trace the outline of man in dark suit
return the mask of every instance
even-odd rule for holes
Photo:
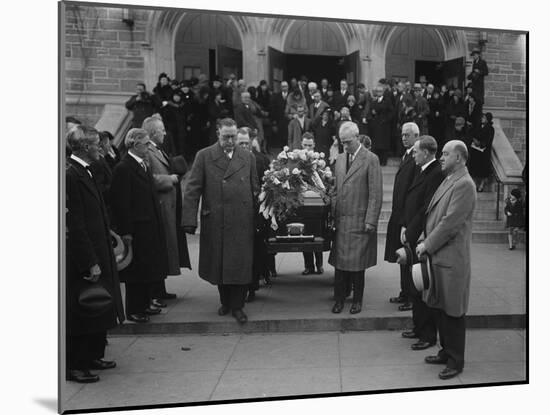
[[[120,279],[126,284],[126,308],[129,320],[140,323],[149,322],[149,315],[159,314],[161,309],[149,305],[156,294],[155,289],[158,285],[167,275],[168,268],[165,238],[161,219],[160,204],[153,181],[151,169],[146,163],[150,142],[149,136],[144,129],[135,128],[129,130],[125,138],[125,143],[128,152],[114,170],[111,188],[111,203],[116,229],[126,244],[131,244],[133,249],[133,259],[129,266],[120,272]]]
[[[335,92],[334,94],[332,107],[334,111],[340,112],[342,107],[347,105],[347,99],[351,94],[348,88],[348,84],[345,78],[340,81],[340,89]]]
[[[328,92],[329,84],[327,79],[325,78],[324,77],[321,81],[320,87],[319,91],[321,92],[321,96],[323,101],[327,102],[328,96]]]
[[[415,164],[412,152],[414,144],[419,136],[419,131],[418,126],[414,123],[405,123],[402,127],[402,142],[406,150],[395,177],[394,182],[392,201],[392,212],[388,224],[384,260],[391,263],[396,263],[397,259],[395,251],[402,247],[400,235],[401,233],[401,224],[404,213],[405,195],[419,169]],[[399,311],[407,311],[412,309],[407,293],[406,284],[407,270],[405,265],[400,265],[400,292],[398,296],[390,298],[390,303],[402,303],[399,307]]]
[[[277,134],[277,146],[283,147],[283,146],[287,145],[288,135],[288,126],[289,120],[285,115],[285,111],[287,103],[287,99],[289,92],[288,82],[284,81],[281,84],[281,91],[277,93],[272,94],[271,110],[271,117],[272,123],[276,126]]]
[[[456,376],[463,371],[465,348],[465,316],[468,310],[471,274],[471,265],[470,250],[473,218],[476,202],[476,187],[466,167],[468,159],[468,148],[461,140],[453,140],[446,143],[442,151],[441,166],[446,177],[435,192],[427,208],[425,232],[427,238],[416,247],[417,256],[430,255],[433,274],[427,293],[426,302],[436,313],[441,349],[437,355],[427,356],[425,362],[431,364],[442,364],[446,366],[439,374],[439,378],[445,380]]]
[[[133,113],[133,118],[131,124],[131,128],[140,128],[144,119],[157,112],[161,107],[161,103],[157,96],[146,91],[146,86],[142,83],[138,83],[136,86],[136,94],[131,97],[125,104],[126,108]]]
[[[251,98],[249,92],[242,92],[241,95],[241,103],[235,106],[234,112],[235,116],[235,120],[238,128],[245,127],[252,129],[258,130],[258,126],[255,119],[252,111],[252,107],[250,103]]]
[[[219,121],[217,143],[198,152],[184,191],[183,216],[182,221],[185,231],[192,234],[196,232],[199,204],[201,200],[201,222],[199,264],[199,277],[218,287],[221,305],[217,313],[222,316],[230,312],[240,324],[246,323],[247,317],[243,310],[248,286],[252,282],[253,258],[255,201],[259,191],[259,186],[254,157],[251,153],[236,145],[237,129],[235,121],[227,118]]]
[[[411,249],[415,249],[420,237],[424,230],[426,211],[434,193],[445,177],[441,170],[441,165],[435,157],[437,152],[437,142],[432,136],[423,136],[413,145],[413,155],[416,165],[420,167],[420,173],[417,174],[408,190],[405,198],[404,213],[401,224],[401,242],[404,244],[408,243]],[[437,339],[435,315],[423,300],[421,295],[412,287],[412,281],[409,268],[407,268],[407,293],[412,302],[412,309],[414,328],[410,331],[403,332],[402,336],[406,338],[418,338],[418,341],[410,346],[414,350],[422,350],[434,345]]]
[[[321,95],[320,91],[315,91],[313,95],[313,102],[309,106],[309,118],[312,124],[317,124],[320,120],[322,113],[331,107],[327,103],[321,100]]]
[[[489,73],[488,67],[486,61],[481,58],[481,52],[479,48],[474,48],[471,53],[472,58],[473,56],[472,72],[468,75],[467,79],[471,81],[473,93],[477,97],[482,105],[484,102],[485,91],[484,88],[484,79]]]
[[[90,164],[99,159],[99,137],[97,131],[87,127],[77,126],[68,133],[67,140],[72,152],[66,171],[66,204],[67,234],[66,277],[67,379],[81,383],[95,382],[100,379],[97,375],[90,373],[90,369],[100,370],[114,368],[115,362],[103,360],[105,348],[107,331],[125,320],[115,259],[111,243],[108,214],[100,191],[90,169]],[[87,314],[80,306],[78,300],[81,290],[96,282],[106,289],[111,295],[113,302],[109,309],[96,316]]]

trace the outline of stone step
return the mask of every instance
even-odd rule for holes
[[[125,323],[108,332],[112,335],[143,335],[208,334],[243,333],[311,332],[338,331],[406,330],[412,328],[412,318],[407,316],[387,316],[327,318],[307,318],[285,319],[255,320],[251,314],[249,321],[244,325],[240,325],[232,319],[227,321],[158,322],[153,319],[146,324]],[[526,327],[526,314],[480,314],[480,315],[466,315],[466,324],[469,329],[522,329]]]
[[[498,230],[478,230],[474,229],[472,233],[472,243],[489,244],[508,244],[508,232],[505,230],[500,231]],[[385,231],[378,230],[378,241],[384,243],[386,239],[386,235]],[[518,235],[518,242],[524,244],[526,240],[526,236],[524,232],[520,232]]]
[[[473,231],[483,232],[484,231],[501,231],[506,233],[507,231],[505,228],[505,221],[487,220],[474,220],[473,225]],[[378,232],[385,234],[387,230],[387,226],[389,219],[379,220],[378,227]]]

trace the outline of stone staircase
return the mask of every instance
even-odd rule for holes
[[[492,181],[485,187],[484,192],[477,193],[477,198],[476,209],[474,215],[473,232],[472,239],[474,243],[507,243],[507,231],[505,228],[505,221],[503,217],[503,203],[499,204],[499,220],[496,219],[497,199],[496,182]],[[379,237],[385,238],[388,222],[391,214],[391,210],[394,178],[400,161],[399,158],[390,158],[386,166],[382,166],[383,180],[383,203],[380,216],[378,230]]]

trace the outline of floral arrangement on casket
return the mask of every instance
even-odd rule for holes
[[[298,149],[290,151],[286,145],[280,154],[271,162],[269,170],[264,171],[262,190],[259,196],[260,205],[259,210],[266,220],[270,220],[272,229],[277,230],[280,223],[284,222],[294,214],[297,208],[303,204],[303,193],[308,190],[312,190],[320,194],[325,203],[330,203],[330,192],[332,188],[332,173],[325,160],[325,154],[308,150]]]

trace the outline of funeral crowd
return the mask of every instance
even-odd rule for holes
[[[381,167],[390,155],[402,158],[395,178],[384,260],[400,265],[400,293],[389,300],[405,311],[412,310],[414,329],[403,333],[403,337],[417,339],[412,348],[419,351],[434,345],[438,336],[442,348],[437,355],[425,357],[427,363],[444,365],[439,377],[446,380],[461,372],[464,364],[465,326],[470,280],[470,245],[476,190],[481,192],[490,173],[490,150],[494,132],[491,113],[483,114],[483,78],[489,71],[478,50],[473,50],[474,65],[466,91],[451,86],[381,80],[371,92],[359,83],[354,94],[343,79],[335,89],[323,78],[318,84],[303,77],[280,83],[280,92],[272,93],[264,80],[258,87],[247,86],[244,80],[215,78],[211,84],[204,78],[180,82],[162,74],[151,94],[142,83],[125,105],[133,116],[130,128],[118,149],[111,134],[81,124],[75,117],[67,117],[66,202],[66,241],[67,379],[79,382],[96,382],[100,377],[90,371],[115,368],[115,362],[103,360],[108,330],[126,320],[145,324],[177,296],[166,291],[165,277],[181,274],[181,268],[191,268],[186,236],[200,228],[198,275],[219,289],[219,316],[230,314],[241,324],[246,324],[245,301],[252,301],[261,279],[268,283],[276,275],[274,256],[265,251],[265,225],[258,216],[258,199],[264,174],[271,162],[270,152],[285,146],[326,153],[334,176],[331,200],[334,236],[328,262],[335,267],[333,313],[342,313],[346,298],[352,295],[351,314],[361,313],[365,270],[377,263],[377,229],[383,194]],[[324,272],[322,252],[304,254],[305,274]],[[426,290],[416,286],[412,275],[418,264],[430,281]],[[513,207],[506,212],[521,212]],[[512,197],[521,201],[521,193]]]

